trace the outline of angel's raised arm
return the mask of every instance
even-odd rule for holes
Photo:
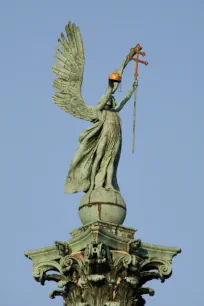
[[[55,58],[59,64],[57,65],[53,65],[53,71],[56,75],[56,78],[53,83],[53,87],[56,89],[56,93],[54,94],[53,99],[54,103],[66,112],[78,118],[90,121],[93,121],[97,119],[97,109],[84,103],[81,93],[81,89],[83,80],[84,62],[85,62],[84,55],[84,48],[82,39],[81,34],[79,28],[75,24],[69,23],[65,28],[66,33],[67,37],[62,33],[60,39],[59,37],[58,42],[60,49],[55,50],[57,55]]]
[[[102,110],[110,98],[112,94],[113,86],[113,84],[109,84],[109,86],[106,92],[101,98],[97,104],[96,107],[97,110]]]
[[[117,112],[121,111],[121,110],[125,105],[131,97],[134,92],[136,89],[138,85],[138,82],[136,81],[135,80],[132,87],[128,93],[121,102],[117,104],[113,110],[113,111]]]

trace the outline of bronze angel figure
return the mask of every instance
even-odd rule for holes
[[[77,151],[71,162],[71,165],[65,183],[65,193],[87,192],[100,187],[110,190],[119,191],[116,174],[121,151],[122,140],[121,123],[118,113],[124,106],[131,97],[137,86],[137,81],[134,82],[129,92],[121,102],[117,104],[113,95],[118,87],[119,83],[113,80],[109,80],[108,87],[106,92],[99,101],[96,106],[91,106],[84,103],[81,93],[85,58],[84,55],[84,48],[80,30],[75,24],[69,23],[65,26],[66,37],[62,32],[61,37],[58,41],[60,49],[56,50],[57,55],[55,58],[59,64],[53,66],[53,71],[56,75],[53,85],[56,91],[53,97],[54,103],[66,112],[78,118],[92,122],[94,124],[82,133],[79,138],[79,146]],[[127,57],[123,64],[117,69],[117,73],[121,76],[125,67],[129,61]],[[131,57],[134,54],[130,53]]]

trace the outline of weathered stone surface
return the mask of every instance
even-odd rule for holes
[[[59,290],[54,290],[50,295],[51,299],[57,296],[62,296],[66,306],[71,305],[95,305],[102,306],[106,305],[119,306],[133,305],[142,306],[145,302],[142,296],[146,294],[153,295],[155,291],[147,287],[143,287],[145,283],[153,279],[160,279],[162,282],[171,275],[172,271],[171,265],[173,257],[179,253],[181,249],[154,245],[145,243],[138,239],[134,241],[134,234],[135,230],[103,222],[97,222],[80,228],[71,233],[73,238],[69,241],[63,242],[56,241],[54,246],[38,250],[25,252],[25,255],[33,261],[33,277],[44,286],[45,281],[55,281]]]
[[[101,221],[108,222],[121,225],[125,219],[126,215],[126,204],[120,193],[112,190],[106,190],[105,188],[99,187],[84,195],[80,203],[79,210],[79,215],[83,225],[85,225],[91,222],[97,221]]]
[[[58,289],[51,292],[50,297],[54,299],[57,295],[63,297],[64,305],[83,306],[144,306],[145,301],[143,295],[148,294],[153,296],[154,290],[144,286],[148,281],[159,278],[162,282],[172,274],[172,258],[179,253],[181,249],[148,244],[134,238],[135,230],[121,226],[126,216],[126,205],[119,191],[117,180],[117,170],[121,152],[122,136],[121,123],[118,113],[128,101],[137,87],[138,63],[148,64],[138,59],[140,55],[146,56],[144,52],[140,52],[142,48],[139,44],[132,49],[121,66],[116,70],[120,80],[126,65],[133,59],[137,62],[134,81],[132,87],[122,101],[117,104],[113,95],[118,87],[118,83],[113,78],[109,78],[108,88],[95,107],[87,105],[84,101],[81,94],[81,87],[83,79],[84,61],[84,48],[79,28],[70,22],[65,28],[66,35],[62,34],[58,41],[59,47],[56,51],[57,55],[55,58],[60,65],[53,65],[53,72],[57,75],[53,83],[56,92],[53,97],[55,104],[68,113],[78,118],[90,121],[93,125],[82,133],[79,138],[79,147],[72,161],[65,184],[65,192],[69,193],[82,192],[86,193],[82,199],[79,208],[79,213],[83,226],[71,232],[72,237],[70,241],[55,241],[55,246],[25,252],[26,256],[33,261],[33,277],[43,285],[48,281],[55,281]],[[134,104],[133,137],[135,132],[136,98],[135,94]]]

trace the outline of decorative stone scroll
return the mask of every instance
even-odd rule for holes
[[[180,252],[180,249],[146,244],[140,240],[129,239],[127,233],[132,230],[124,227],[119,227],[117,231],[121,234],[120,238],[123,242],[123,249],[119,243],[117,249],[112,247],[119,238],[114,230],[114,225],[97,222],[78,230],[78,234],[74,233],[74,237],[68,242],[55,242],[55,246],[25,253],[26,256],[33,260],[33,277],[44,286],[46,281],[55,281],[58,288],[49,294],[52,299],[60,295],[64,300],[66,306],[71,305],[77,306],[82,305],[114,306],[118,305],[122,306],[133,305],[142,306],[145,304],[144,295],[154,295],[154,290],[144,286],[149,280],[159,279],[162,283],[171,275],[172,271],[171,265],[173,256]],[[77,236],[79,241],[88,234],[91,238],[84,248],[73,252],[71,245],[76,249],[75,241]],[[106,244],[105,242],[99,240],[106,240]]]

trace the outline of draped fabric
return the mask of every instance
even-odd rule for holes
[[[72,160],[68,175],[65,184],[65,193],[87,192],[91,188],[103,187],[119,191],[116,174],[120,155],[122,142],[121,125],[120,117],[116,112],[109,110],[98,111],[98,120],[93,125],[93,126],[85,130],[79,137],[79,146],[77,151]]]

